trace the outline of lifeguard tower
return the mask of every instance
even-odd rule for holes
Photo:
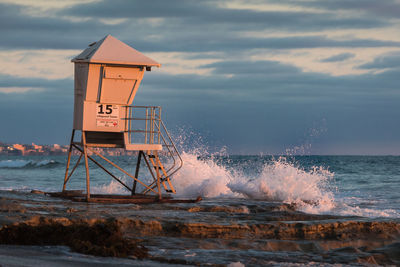
[[[161,107],[155,106],[136,106],[132,105],[145,71],[151,71],[151,67],[160,67],[160,64],[108,34],[104,39],[92,43],[80,54],[71,60],[75,64],[74,91],[74,120],[63,186],[63,195],[82,199],[93,202],[105,202],[111,199],[118,202],[147,202],[172,199],[163,193],[176,193],[170,179],[183,165],[182,159],[161,118]],[[89,160],[92,162],[125,187],[130,193],[126,196],[95,195],[90,193],[90,181]],[[136,151],[137,155],[135,174],[131,174],[100,153],[97,148],[120,148],[130,151]],[[77,195],[75,190],[66,190],[67,184],[80,162],[83,156],[86,172],[86,195]],[[133,184],[129,186],[104,166],[104,161],[133,180]],[[152,178],[150,182],[139,179],[139,170],[142,159],[146,164],[147,168]],[[71,155],[74,148],[78,151],[79,157],[70,172]],[[81,132],[79,141],[74,140],[77,131]],[[136,192],[137,188],[141,187],[141,192]]]

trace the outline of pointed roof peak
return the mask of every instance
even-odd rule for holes
[[[162,65],[155,61],[136,50],[123,42],[108,34],[108,35],[96,42],[91,43],[83,52],[71,60],[73,62],[104,63],[125,65],[148,66],[155,66],[159,67]]]

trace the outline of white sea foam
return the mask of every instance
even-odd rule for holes
[[[230,172],[223,166],[218,164],[211,158],[200,160],[198,155],[195,153],[187,153],[182,153],[182,158],[184,162],[183,168],[173,177],[174,186],[179,196],[190,197],[202,196],[212,198],[212,197],[235,196],[228,186],[229,183],[233,180],[235,175]]]
[[[41,161],[32,163],[34,164],[34,165],[39,167],[59,163],[53,160],[43,160]]]
[[[392,209],[379,209],[369,208],[347,203],[346,199],[335,197],[336,189],[334,181],[334,173],[322,167],[318,166],[314,167],[307,171],[293,163],[288,161],[283,157],[276,159],[264,164],[260,173],[256,175],[252,176],[247,175],[242,171],[235,169],[229,169],[224,165],[219,163],[212,157],[201,157],[196,153],[185,153],[181,154],[184,161],[184,167],[173,177],[173,183],[177,191],[178,196],[189,197],[195,197],[200,195],[207,198],[218,198],[229,197],[255,199],[267,201],[274,201],[286,203],[295,204],[299,210],[307,213],[322,214],[331,214],[347,216],[380,217],[400,217],[400,213]]]
[[[398,218],[400,217],[400,213],[398,211],[391,209],[385,209],[381,210],[379,209],[365,208],[361,208],[358,206],[352,206],[342,202],[339,202],[336,208],[331,211],[336,212],[341,215],[350,216],[372,217],[391,217]]]
[[[184,163],[183,168],[172,177],[172,182],[177,192],[177,197],[188,197],[193,198],[199,196],[206,198],[240,198],[296,204],[298,209],[307,213],[344,215],[372,217],[400,217],[398,212],[390,209],[380,210],[372,208],[360,207],[354,203],[348,203],[347,199],[335,197],[334,173],[322,167],[316,167],[306,170],[287,160],[283,157],[270,161],[261,166],[259,171],[253,175],[247,174],[229,164],[222,164],[219,157],[207,157],[197,152],[183,152],[182,156]],[[114,179],[108,183],[93,187],[93,193],[118,194],[126,194],[127,190]],[[133,183],[130,178],[121,177],[121,181]]]
[[[335,203],[333,193],[327,188],[334,174],[321,167],[315,167],[310,171],[306,171],[296,166],[292,163],[287,162],[285,158],[280,158],[264,165],[261,174],[254,178],[237,179],[228,185],[232,191],[240,193],[251,199],[258,199],[288,203],[296,203],[300,209],[311,213],[328,211],[334,207]]]
[[[221,197],[235,197],[292,203],[297,204],[299,208],[307,212],[318,213],[327,211],[333,208],[335,204],[333,193],[325,188],[334,174],[320,167],[316,167],[312,170],[308,172],[281,158],[264,165],[261,173],[255,177],[250,177],[242,172],[237,170],[229,170],[224,166],[216,162],[213,157],[204,159],[200,159],[198,155],[190,153],[183,153],[182,157],[185,163],[182,169],[173,179],[178,195],[186,197],[195,197],[199,195],[210,198]]]
[[[109,183],[105,183],[100,185],[94,186],[92,187],[91,192],[91,193],[98,194],[125,194],[128,192],[126,188],[117,181],[115,179],[111,179]],[[130,186],[132,185],[128,182],[131,181],[124,177],[120,177],[119,179],[126,184],[128,184]]]

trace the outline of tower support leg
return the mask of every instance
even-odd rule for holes
[[[90,178],[89,171],[88,160],[87,153],[86,136],[85,131],[82,131],[82,137],[83,149],[85,161],[86,175],[86,196],[88,202],[90,198]]]
[[[71,157],[72,151],[73,146],[72,145],[74,139],[75,129],[73,129],[72,132],[70,143],[68,154],[66,169],[65,174],[63,188],[63,193],[66,189],[66,185],[68,178],[68,174]]]
[[[161,188],[160,179],[161,179],[160,172],[160,167],[157,160],[158,156],[157,152],[155,151],[154,150],[154,154],[156,158],[155,165],[156,174],[157,178],[156,181],[158,192],[158,196],[161,201],[162,198]]]
[[[139,151],[137,162],[135,173],[135,177],[138,178],[140,167],[141,159],[143,152],[144,151]],[[137,184],[137,182],[138,181],[134,180],[131,192],[131,195],[135,195],[136,188]]]

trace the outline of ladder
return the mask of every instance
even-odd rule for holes
[[[164,123],[161,119],[161,107],[155,106],[129,106],[130,110],[126,129],[127,137],[127,143],[126,147],[129,148],[129,145],[136,145],[131,141],[139,140],[142,144],[153,145],[161,145],[163,150],[155,150],[151,149],[147,150],[140,150],[138,156],[135,173],[134,177],[138,178],[141,161],[143,159],[153,179],[152,182],[139,194],[147,194],[152,191],[161,192],[162,189],[169,193],[176,193],[171,181],[172,176],[183,166],[183,161],[180,154],[169,133]],[[144,129],[138,129],[136,124],[131,121],[140,121],[145,122]],[[137,109],[144,109],[144,116],[140,117],[136,116],[134,110]],[[132,187],[132,195],[136,194],[136,189],[137,181],[135,180]],[[142,134],[142,139],[136,137],[132,134]]]

